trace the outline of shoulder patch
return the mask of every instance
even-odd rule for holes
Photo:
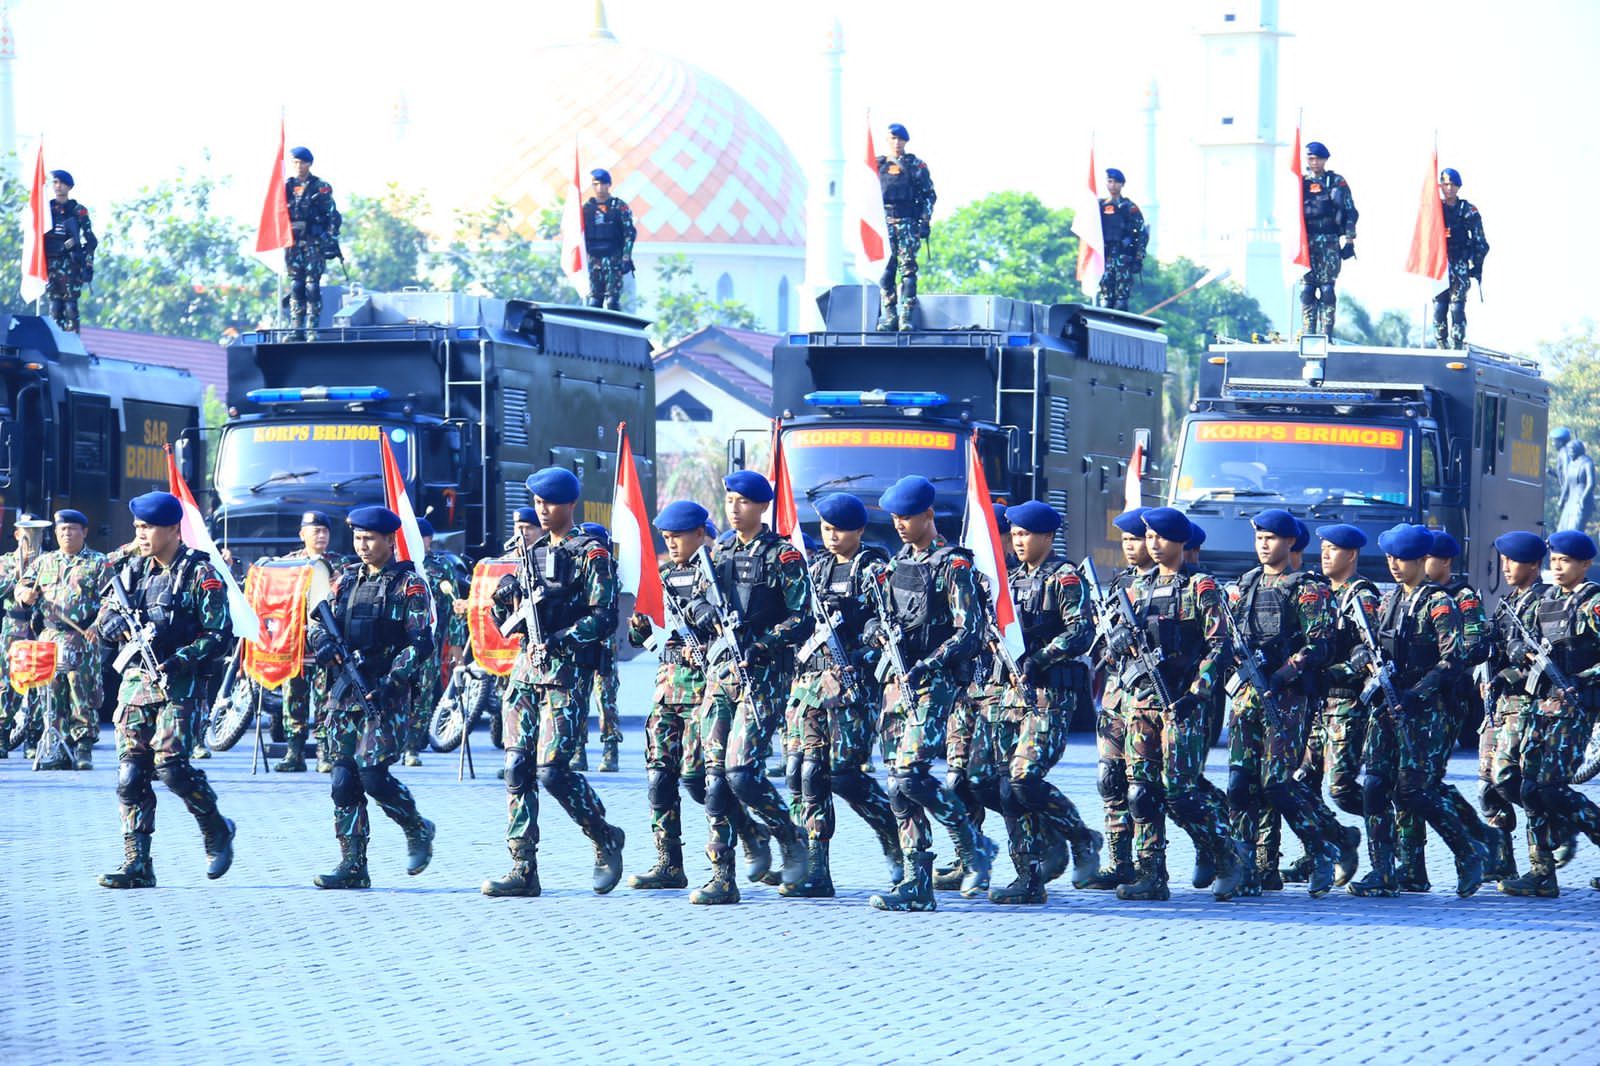
[[[610,554],[605,547],[595,544],[589,548],[586,556],[589,560],[593,560],[609,558]]]
[[[1216,591],[1218,586],[1214,578],[1209,575],[1202,575],[1195,580],[1193,587],[1197,594],[1203,594]]]
[[[1449,604],[1437,604],[1430,608],[1429,613],[1430,618],[1437,620],[1449,616],[1451,612]]]
[[[201,584],[201,588],[206,591],[214,591],[223,588],[223,582],[218,578],[213,576],[209,576],[202,579]]]
[[[782,564],[790,564],[803,562],[804,558],[798,550],[791,546],[783,549],[778,553],[778,561]]]
[[[959,555],[951,557],[950,563],[951,569],[970,569],[972,564],[970,560]]]
[[[408,580],[402,593],[407,596],[421,596],[426,595],[426,588],[420,580],[413,578]]]

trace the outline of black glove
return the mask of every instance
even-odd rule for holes
[[[100,630],[101,636],[103,640],[114,643],[120,640],[131,631],[131,627],[125,617],[120,614],[112,613]],[[18,616],[13,614],[13,617],[27,618],[31,612],[30,608]]]
[[[1111,631],[1107,639],[1108,659],[1114,660],[1126,657],[1134,649],[1134,641],[1132,635],[1124,628],[1118,628]]]
[[[1420,714],[1427,710],[1433,703],[1432,698],[1423,694],[1414,688],[1406,688],[1399,693],[1401,705],[1399,709],[1402,713],[1410,715]]]
[[[1041,660],[1037,654],[1028,654],[1018,663],[1023,682],[1030,685],[1038,685],[1042,683],[1051,669],[1051,664]]]
[[[931,224],[929,219],[923,219],[918,222],[916,233],[919,239],[926,239],[930,237],[931,233]]]
[[[631,257],[625,257],[622,262],[622,274],[636,274],[635,264]]]
[[[919,661],[908,668],[904,680],[904,684],[909,687],[915,688],[921,681],[925,680],[931,671],[930,665],[925,661]]]
[[[186,661],[177,655],[172,655],[161,661],[158,665],[158,670],[164,677],[171,678],[187,669]]]
[[[705,631],[709,631],[716,628],[719,618],[718,611],[708,602],[701,599],[690,604],[685,612],[690,623],[698,629]]]
[[[333,641],[326,641],[313,649],[314,660],[321,666],[330,666],[338,657],[338,650]]]
[[[883,627],[879,619],[874,616],[866,620],[862,630],[861,639],[864,644],[874,648],[882,648],[885,643],[885,639]]]
[[[1299,674],[1294,668],[1286,665],[1272,674],[1270,680],[1270,688],[1274,694],[1283,695],[1293,691],[1297,686]]]
[[[1355,242],[1352,240],[1342,245],[1339,253],[1341,260],[1347,260],[1355,257],[1356,253]]]
[[[1374,664],[1374,659],[1370,650],[1363,646],[1356,649],[1352,654],[1349,660],[1349,665],[1352,670],[1363,674],[1370,673],[1371,669]]]
[[[945,779],[946,788],[953,792],[959,793],[966,786],[968,779],[968,770],[965,768],[952,766],[947,768]]]
[[[1534,650],[1525,642],[1518,639],[1513,639],[1508,644],[1506,649],[1509,662],[1519,667],[1525,666],[1530,660]]]
[[[1192,693],[1186,693],[1174,701],[1170,708],[1170,712],[1175,721],[1188,722],[1202,714],[1205,705]]]

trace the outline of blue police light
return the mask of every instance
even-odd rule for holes
[[[386,400],[391,396],[387,389],[376,386],[316,387],[290,388],[264,388],[251,390],[245,395],[248,401],[263,405],[318,401],[333,402],[377,402]]]
[[[804,399],[811,406],[822,407],[889,406],[918,407],[940,406],[950,402],[945,394],[931,391],[895,391],[871,390],[867,391],[818,391],[805,394]]]
[[[1008,334],[1006,338],[1006,344],[1010,347],[1024,347],[1028,346],[1031,340],[1031,335],[1025,334]]]
[[[1354,404],[1374,402],[1377,398],[1375,394],[1367,392],[1349,392],[1318,390],[1298,390],[1286,391],[1230,388],[1226,394],[1226,398],[1266,401],[1289,402],[1344,403]]]

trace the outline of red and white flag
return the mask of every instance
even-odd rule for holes
[[[1022,631],[1010,595],[1005,551],[977,448],[976,434],[971,439],[967,461],[967,495],[964,546],[973,554],[975,570],[987,577],[996,624],[1008,649],[1014,657],[1020,658],[1025,652]]]
[[[1136,440],[1128,465],[1125,480],[1125,494],[1124,511],[1135,510],[1142,505],[1142,477],[1144,465],[1144,449],[1142,441]]]
[[[575,142],[573,183],[563,209],[561,233],[561,270],[582,300],[588,296],[588,269],[582,210],[585,199],[577,144]]]
[[[849,216],[855,220],[857,239],[855,249],[863,273],[870,273],[881,266],[889,257],[888,227],[884,210],[877,158],[869,113],[864,157],[847,169],[846,196],[850,204]]]
[[[1284,269],[1291,282],[1310,269],[1310,252],[1304,213],[1304,191],[1301,128],[1297,125],[1288,168],[1289,172],[1284,201],[1281,207],[1282,218]]]
[[[619,429],[611,531],[619,594],[631,594],[634,598],[634,611],[650,618],[656,627],[665,627],[663,591],[653,537],[651,533],[642,490],[625,423],[620,423]]]
[[[792,482],[782,444],[782,422],[775,420],[772,446],[771,481],[774,491],[774,531],[789,540],[803,558],[808,556],[799,520]]]
[[[422,573],[421,563],[425,556],[425,547],[415,513],[406,490],[405,481],[385,432],[380,436],[384,488],[386,507],[400,517],[401,525],[395,548],[395,558],[401,562],[412,561],[418,574]]]
[[[259,256],[285,249],[293,245],[294,240],[285,191],[285,129],[280,119],[280,135],[277,150],[259,220],[255,252]],[[284,263],[274,260],[266,260],[278,269],[284,269]]]
[[[1091,141],[1086,186],[1079,190],[1071,230],[1079,239],[1079,251],[1076,270],[1076,278],[1086,298],[1091,299],[1095,297],[1106,266],[1104,233],[1101,212],[1094,148]]]
[[[207,556],[226,587],[231,628],[235,637],[258,644],[261,638],[261,625],[259,617],[235,579],[208,529],[190,489],[177,466],[171,444],[165,446],[169,480],[169,491],[179,499],[183,513],[180,528],[181,539],[186,546]]]
[[[1438,186],[1439,178],[1438,156],[1436,148],[1430,159],[1430,166],[1422,187],[1419,209],[1405,266],[1405,272],[1442,282],[1448,273],[1447,233]]]
[[[45,235],[51,227],[49,202],[51,198],[46,188],[43,146],[41,136],[27,204],[21,218],[23,232],[20,289],[23,300],[29,302],[39,299],[48,288],[48,271],[45,242]]]

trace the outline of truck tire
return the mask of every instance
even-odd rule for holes
[[[1597,721],[1592,730],[1579,767],[1573,777],[1574,783],[1585,783],[1596,777],[1600,772],[1600,721]]]
[[[247,730],[256,704],[256,689],[254,684],[242,679],[236,683],[226,699],[220,699],[213,705],[206,736],[207,746],[215,752],[224,752],[235,746]]]

